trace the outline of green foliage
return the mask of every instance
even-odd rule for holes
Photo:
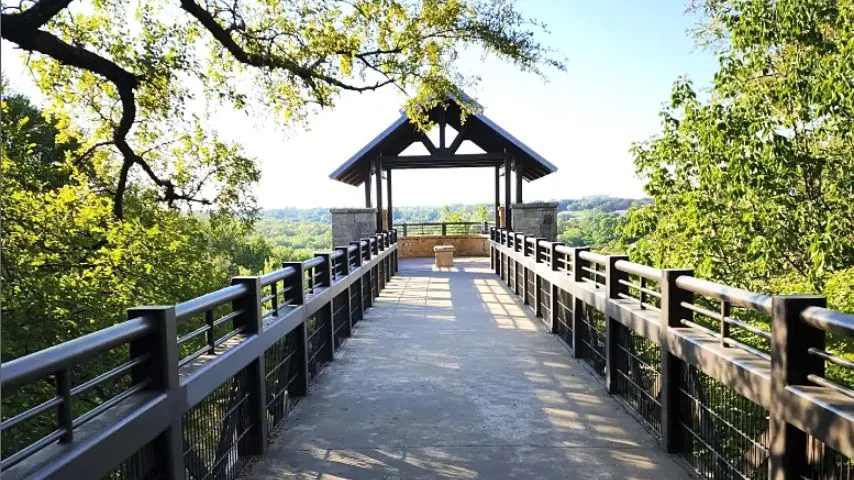
[[[662,133],[634,147],[637,173],[647,181],[646,192],[656,201],[631,213],[628,233],[640,238],[633,251],[638,257],[662,265],[692,265],[700,273],[732,284],[763,290],[782,277],[811,292],[822,291],[827,282],[854,263],[854,201],[854,143],[850,142],[854,125],[854,98],[839,88],[854,74],[854,3],[845,0],[833,8],[825,1],[739,2],[709,1],[702,4],[708,20],[706,35],[718,45],[721,62],[709,99],[701,100],[687,79],[675,83],[671,100],[662,113]]]
[[[637,173],[646,181],[645,190],[655,203],[631,209],[624,234],[634,260],[666,267],[693,267],[698,275],[751,290],[774,293],[824,293],[831,307],[853,312],[854,218],[854,102],[849,81],[854,77],[854,3],[850,1],[799,0],[761,1],[706,0],[694,6],[705,14],[706,22],[697,33],[717,51],[721,64],[709,95],[699,95],[689,80],[680,78],[674,85],[671,99],[662,112],[662,132],[633,148]],[[832,348],[851,354],[854,346],[851,340],[833,342]]]
[[[478,80],[456,68],[460,50],[473,49],[515,65],[519,69],[540,75],[548,68],[563,69],[563,61],[536,40],[534,33],[544,27],[520,14],[509,0],[410,1],[406,0],[316,0],[297,2],[282,0],[237,2],[184,0],[173,3],[90,1],[82,8],[72,8],[65,2],[3,3],[3,38],[34,54],[27,63],[46,99],[46,108],[64,141],[69,129],[82,128],[85,145],[107,153],[116,174],[112,178],[114,215],[120,219],[129,185],[155,189],[157,198],[168,205],[212,205],[244,211],[253,209],[250,185],[259,175],[253,161],[242,155],[240,146],[217,141],[217,133],[206,127],[208,112],[221,106],[239,111],[269,113],[283,125],[301,124],[319,107],[332,107],[342,91],[370,91],[392,84],[409,95],[405,108],[417,123],[427,126],[426,112],[438,104],[455,98],[468,113],[477,107],[460,90]]]
[[[605,252],[620,249],[616,244],[621,235],[621,230],[625,220],[623,216],[615,213],[609,213],[596,210],[579,216],[561,216],[559,220],[559,240],[570,246],[589,246],[596,251]]]

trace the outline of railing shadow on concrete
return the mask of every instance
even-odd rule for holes
[[[286,262],[281,269],[261,276],[233,278],[231,286],[173,306],[141,307],[128,310],[128,321],[2,364],[0,376],[5,401],[18,391],[29,400],[20,411],[9,412],[4,407],[2,477],[7,478],[235,478],[252,456],[264,454],[271,433],[299,398],[307,394],[311,380],[325,364],[333,360],[335,352],[398,268],[397,233],[391,230],[300,262]]]
[[[813,296],[766,296],[693,277],[691,270],[663,270],[629,262],[626,256],[596,254],[583,247],[572,248],[502,229],[491,230],[491,265],[495,273],[559,335],[576,357],[587,360],[603,378],[607,391],[627,402],[657,432],[666,451],[684,455],[702,477],[717,478],[764,476],[765,469],[769,478],[853,478],[854,469],[854,390],[826,377],[826,363],[838,368],[854,368],[850,361],[826,351],[825,332],[854,337],[854,316],[824,309],[824,298]]]
[[[383,297],[381,308],[373,312],[346,357],[318,387],[318,394],[293,417],[289,439],[252,469],[251,478],[276,478],[296,474],[320,477],[328,473],[350,479],[397,478],[434,478],[442,475],[463,478],[505,478],[510,470],[520,478],[561,478],[571,469],[577,478],[589,478],[609,470],[646,477],[668,477],[643,428],[626,416],[614,415],[612,400],[589,392],[596,386],[589,380],[579,380],[570,368],[565,350],[543,334],[543,329],[485,267],[472,267],[466,272],[432,270],[426,261],[410,260],[393,287]]]

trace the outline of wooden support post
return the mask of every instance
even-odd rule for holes
[[[606,358],[605,381],[607,391],[611,394],[617,393],[617,359],[619,342],[621,337],[627,333],[624,326],[603,312],[606,316]],[[605,266],[606,284],[606,293],[608,299],[618,299],[620,293],[626,293],[627,289],[625,285],[621,284],[619,280],[628,281],[628,274],[617,269],[615,265],[618,260],[628,260],[628,257],[624,255],[609,255]]]
[[[179,355],[177,341],[177,325],[174,305],[131,308],[127,312],[128,318],[148,317],[155,329],[151,334],[130,343],[130,354],[133,359],[143,355],[150,355],[150,360],[133,369],[131,373],[133,383],[138,384],[148,380],[148,389],[164,392],[176,411],[180,408],[178,395],[180,387],[178,373]],[[185,468],[183,458],[183,430],[180,416],[172,416],[173,420],[164,432],[157,437],[155,446],[158,458],[164,460],[165,474],[172,479],[185,479]]]
[[[584,311],[585,306],[584,302],[573,296],[572,321],[572,342],[571,346],[573,351],[573,358],[581,358],[581,350],[582,346],[581,342],[580,329],[582,328]],[[581,251],[588,251],[589,247],[575,247],[571,249],[573,258],[572,265],[573,268],[572,277],[573,282],[581,282],[583,277],[582,262],[580,256]]]
[[[516,204],[523,204],[523,186],[524,166],[517,161],[515,167],[516,193]]]
[[[383,210],[382,177],[382,161],[380,156],[375,161],[376,188],[377,226],[377,232],[383,231]]]
[[[304,396],[308,394],[308,387],[310,379],[309,366],[309,357],[307,341],[307,330],[305,322],[302,322],[296,330],[297,334],[295,355],[298,357],[298,369],[297,378],[287,394],[297,396]],[[295,269],[295,275],[287,277],[284,282],[285,288],[291,287],[286,296],[286,300],[295,305],[302,305],[305,300],[305,274],[302,262],[283,262],[283,268],[291,267]]]
[[[386,173],[387,191],[388,204],[387,211],[388,209],[387,218],[387,226],[386,230],[391,231],[393,228],[393,215],[392,192],[392,169],[389,168]]]
[[[372,208],[372,184],[373,180],[372,175],[372,166],[368,166],[368,174],[365,181],[365,208]]]
[[[660,374],[661,390],[661,413],[662,445],[667,453],[681,453],[686,447],[679,423],[679,387],[681,375],[681,360],[670,353],[668,334],[669,327],[682,327],[680,319],[693,320],[692,311],[686,308],[681,304],[693,302],[693,294],[676,286],[676,279],[681,276],[692,276],[694,271],[683,269],[666,269],[662,271],[661,288],[661,309],[659,331],[659,344],[661,348],[661,370]]]
[[[501,228],[502,226],[500,223],[500,182],[500,167],[495,165],[494,192],[494,212],[495,224],[496,228]]]
[[[509,153],[505,151],[504,156],[504,165],[505,187],[505,227],[509,232],[512,228],[511,193],[511,173],[512,169],[511,164],[511,158]]]
[[[267,403],[265,364],[265,356],[262,354],[250,362],[246,368],[249,409],[252,427],[247,435],[246,455],[263,455],[266,449],[267,434],[266,401]],[[239,297],[232,302],[232,310],[244,312],[235,320],[235,327],[243,327],[246,336],[257,336],[263,331],[262,318],[262,295],[260,277],[254,276],[247,277],[234,277],[231,281],[232,285],[244,285],[250,289],[248,293]]]
[[[822,296],[777,296],[772,299],[771,354],[771,403],[769,423],[770,443],[769,480],[791,480],[799,478],[806,473],[808,440],[808,435],[786,421],[787,406],[785,392],[787,385],[809,385],[808,375],[812,374],[820,376],[824,376],[825,366],[824,360],[809,354],[808,349],[813,348],[823,350],[825,346],[825,332],[802,321],[800,316],[804,309],[813,306],[826,307],[826,301]]]

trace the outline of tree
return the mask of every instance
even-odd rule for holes
[[[633,146],[637,173],[646,180],[645,190],[655,203],[630,210],[624,241],[633,242],[630,252],[635,260],[664,267],[693,267],[699,276],[755,291],[774,293],[824,293],[831,308],[854,311],[854,109],[851,81],[854,76],[854,1],[794,0],[763,1],[706,0],[695,5],[707,19],[698,31],[700,38],[716,49],[721,63],[707,98],[701,98],[687,78],[675,82],[670,102],[662,112],[662,131],[647,141]],[[854,341],[829,334],[829,349],[854,359]],[[852,372],[828,364],[828,376],[851,387],[854,383]],[[755,346],[763,345],[760,337],[746,335],[740,339]],[[767,325],[766,318],[744,318]]]
[[[634,257],[663,266],[692,266],[701,275],[735,285],[765,291],[821,292],[832,283],[831,304],[841,305],[853,294],[850,270],[854,260],[854,154],[854,100],[850,80],[854,75],[854,2],[815,0],[752,1],[708,0],[694,6],[706,16],[698,35],[718,53],[721,63],[708,98],[701,99],[688,79],[676,81],[670,103],[662,110],[662,132],[634,147],[635,165],[655,203],[632,210],[627,234],[640,239],[633,246]]]
[[[560,240],[570,246],[589,246],[598,251],[608,251],[618,249],[615,244],[619,238],[624,218],[617,214],[593,210],[579,218],[570,218],[560,235]]]
[[[426,121],[425,111],[450,97],[462,98],[459,88],[471,82],[454,67],[461,48],[475,47],[512,63],[524,70],[542,74],[543,67],[564,67],[532,34],[541,26],[523,17],[508,0],[337,0],[241,2],[181,0],[174,3],[98,0],[79,9],[70,7],[71,0],[38,0],[2,5],[2,38],[35,55],[28,64],[47,100],[47,111],[62,132],[75,120],[85,151],[101,150],[109,153],[116,176],[110,186],[113,216],[124,219],[126,194],[134,182],[156,188],[156,199],[169,205],[225,205],[238,209],[251,208],[252,199],[246,187],[258,177],[253,163],[242,155],[238,146],[221,143],[205,125],[194,99],[243,110],[254,104],[271,109],[282,122],[300,122],[317,107],[331,107],[341,91],[366,92],[393,85],[412,95],[407,109],[415,120]]]

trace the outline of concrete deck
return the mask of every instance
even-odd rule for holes
[[[663,452],[648,432],[605,392],[602,384],[569,353],[489,270],[489,259],[458,259],[454,271],[435,271],[427,260],[401,260],[400,270],[362,322],[315,384],[309,396],[296,407],[266,455],[250,468],[248,478],[363,479],[397,478],[404,479],[461,478],[501,479],[512,478],[570,479],[682,479],[693,478],[674,459]]]

